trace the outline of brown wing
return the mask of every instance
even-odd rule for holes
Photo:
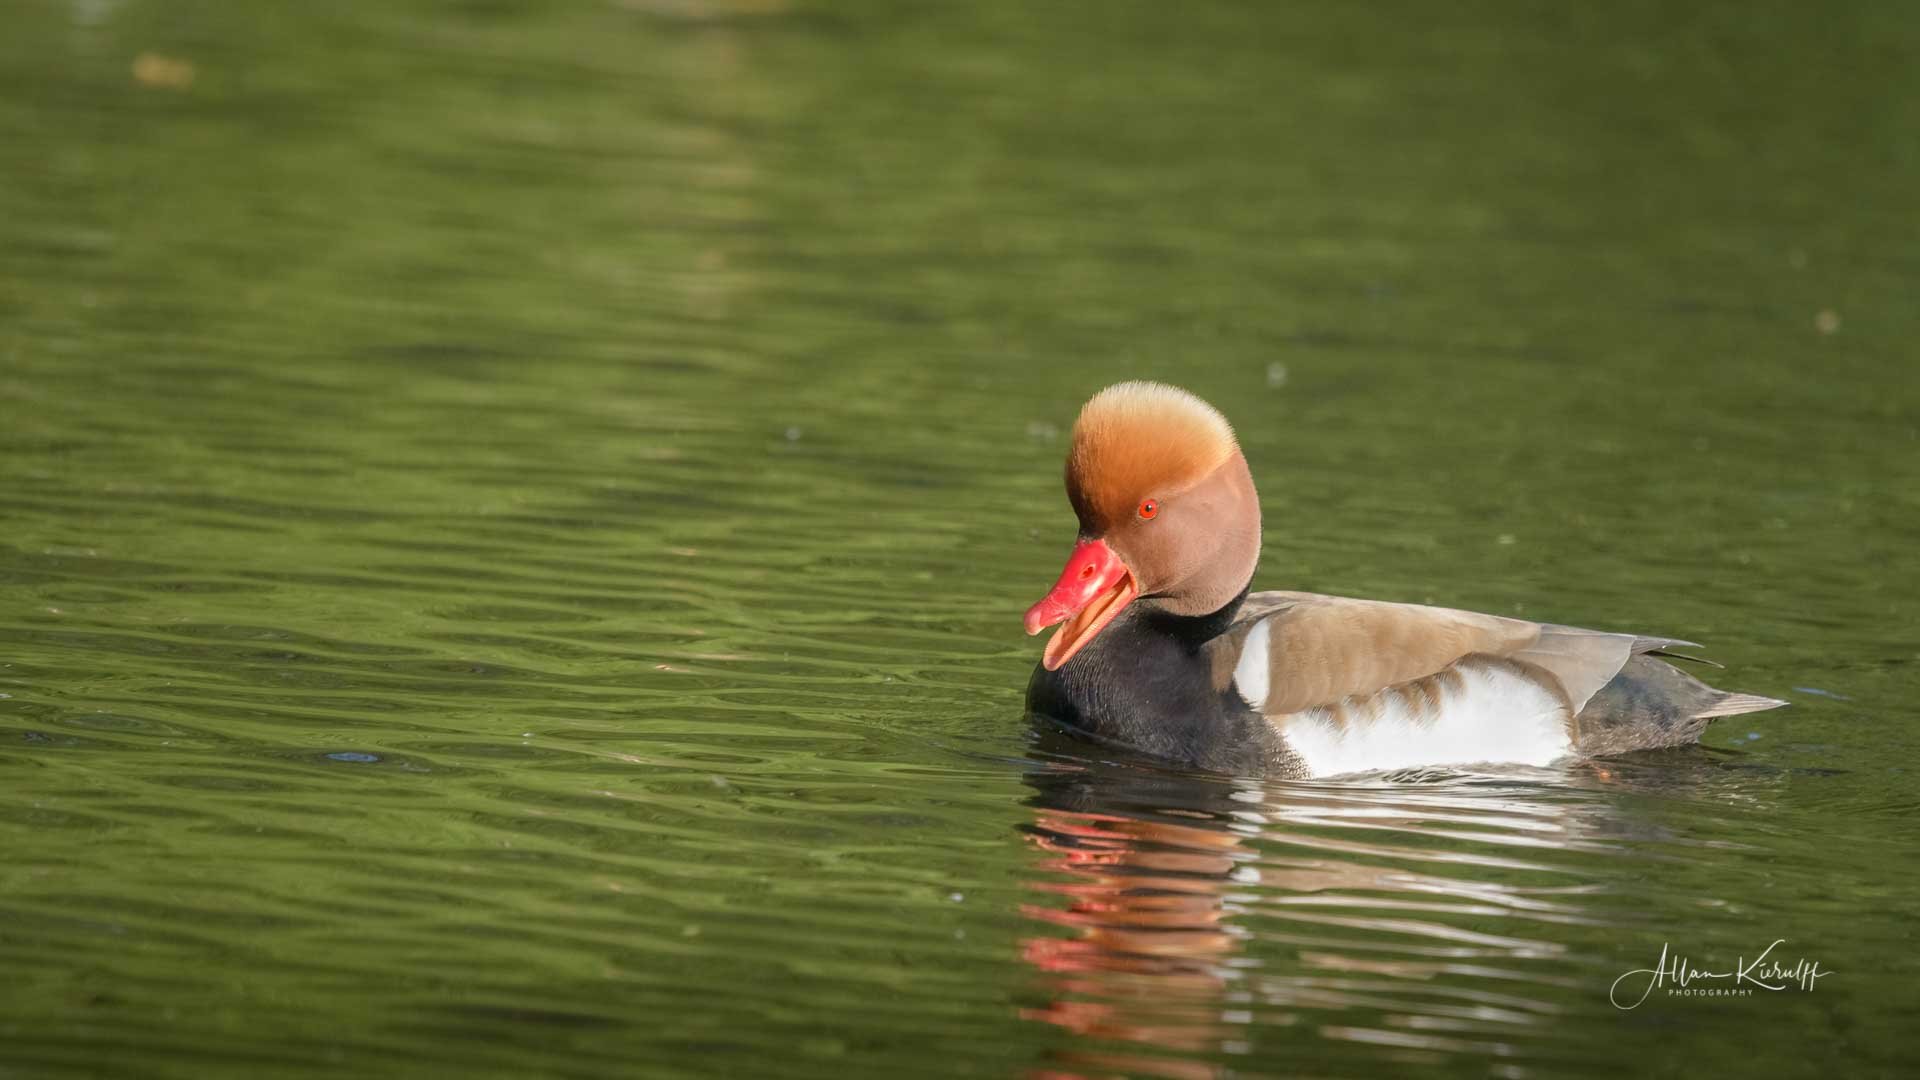
[[[1669,640],[1583,630],[1452,609],[1288,592],[1267,592],[1250,595],[1229,635],[1230,645],[1216,665],[1216,678],[1223,687],[1240,671],[1266,680],[1257,707],[1267,716],[1280,716],[1357,697],[1437,673],[1470,655],[1502,657],[1531,664],[1549,676],[1575,713],[1636,653],[1677,643]],[[1264,672],[1240,664],[1244,647],[1265,645],[1267,660]]]

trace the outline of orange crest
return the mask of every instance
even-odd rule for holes
[[[1158,510],[1145,511],[1147,501],[1163,499],[1198,483],[1238,450],[1231,426],[1216,409],[1184,390],[1153,382],[1126,382],[1107,388],[1086,402],[1074,426],[1066,476],[1068,495],[1085,530],[1097,536],[1137,514],[1149,517]]]

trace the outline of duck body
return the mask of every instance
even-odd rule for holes
[[[1069,663],[1055,670],[1036,665],[1027,693],[1027,709],[1082,736],[1187,766],[1223,772],[1305,778],[1418,767],[1496,763],[1543,766],[1565,759],[1695,743],[1713,718],[1777,707],[1776,699],[1717,691],[1665,661],[1688,642],[1540,624],[1421,605],[1383,603],[1304,593],[1268,592],[1241,596],[1213,616],[1194,618],[1155,613],[1149,604],[1123,613]],[[1409,645],[1405,639],[1424,630],[1428,644]]]
[[[1026,614],[1029,632],[1062,622],[1028,685],[1027,709],[1085,737],[1195,768],[1302,778],[1432,766],[1498,763],[1543,766],[1570,758],[1694,743],[1711,719],[1781,706],[1774,698],[1715,690],[1667,662],[1691,642],[1530,622],[1454,609],[1290,592],[1248,592],[1259,549],[1259,511],[1247,467],[1222,417],[1183,390],[1136,382],[1111,388],[1089,402],[1076,426],[1067,487],[1082,526],[1075,550],[1054,589]]]

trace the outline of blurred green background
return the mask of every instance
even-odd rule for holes
[[[1388,1075],[1415,1065],[1458,1075],[1904,1073],[1914,956],[1920,402],[1911,348],[1920,324],[1920,15],[1901,4],[931,4],[694,0],[281,4],[24,0],[0,33],[0,1075]],[[1338,787],[1171,776],[1033,744],[1020,705],[1037,648],[1018,627],[1072,540],[1058,468],[1077,404],[1110,381],[1150,377],[1187,385],[1234,420],[1261,485],[1268,536],[1258,584],[1429,602],[1708,642],[1723,686],[1791,698],[1792,710],[1715,725],[1707,750],[1546,775],[1451,775]],[[1835,973],[1810,992],[1610,1007],[1607,985],[1670,945],[1713,969],[1776,938]]]

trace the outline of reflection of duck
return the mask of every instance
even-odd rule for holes
[[[1417,1064],[1451,1065],[1459,1073],[1574,1072],[1606,1051],[1618,1017],[1604,996],[1624,957],[1656,954],[1673,926],[1742,899],[1723,897],[1717,864],[1697,857],[1701,811],[1743,801],[1762,814],[1799,773],[1768,769],[1737,752],[1693,746],[1553,769],[1435,770],[1330,783],[1238,779],[1171,772],[1123,749],[1089,755],[1085,742],[1036,716],[1028,784],[1034,897],[1021,910],[1035,922],[1018,945],[1044,996],[1021,1013],[1049,1031],[1041,1076],[1396,1075]]]
[[[1496,762],[1542,765],[1575,754],[1590,755],[1692,743],[1713,718],[1777,707],[1780,700],[1713,689],[1663,661],[1678,640],[1586,630],[1441,608],[1285,592],[1248,593],[1261,543],[1259,504],[1246,462],[1224,417],[1185,391],[1150,383],[1123,383],[1094,396],[1075,423],[1067,471],[1067,491],[1080,523],[1079,541],[1055,587],[1026,614],[1029,633],[1060,622],[1029,687],[1029,707],[1093,735],[1180,762],[1231,771],[1303,777],[1433,765]]]
[[[1553,783],[1435,773],[1427,782],[1324,785],[1258,783],[1169,773],[1123,755],[1101,762],[1071,752],[1081,748],[1041,723],[1028,836],[1037,853],[1039,899],[1023,911],[1050,928],[1022,940],[1021,956],[1040,973],[1046,1001],[1021,1013],[1071,1035],[1036,1075],[1213,1077],[1237,1059],[1331,1073],[1357,1072],[1412,1052],[1507,1063],[1559,1052],[1552,1032],[1564,1009],[1553,997],[1583,990],[1586,961],[1569,951],[1566,928],[1596,924],[1590,867],[1630,841],[1598,790],[1616,782],[1574,768]]]
[[[1248,826],[1235,822],[1230,789],[1221,784],[1126,769],[1116,795],[1110,771],[1063,766],[1030,773],[1037,811],[1028,835],[1043,855],[1040,869],[1061,877],[1037,887],[1066,900],[1065,908],[1033,904],[1024,910],[1034,918],[1075,930],[1075,937],[1034,936],[1023,941],[1023,958],[1046,975],[1051,999],[1045,1007],[1023,1010],[1022,1017],[1055,1025],[1093,1042],[1132,1044],[1134,1051],[1117,1052],[1078,1047],[1055,1056],[1057,1067],[1183,1078],[1217,1075],[1208,1063],[1165,1055],[1217,1052],[1231,1045],[1235,1033],[1221,1018],[1220,1000],[1227,986],[1227,965],[1240,946],[1226,919],[1225,896],[1234,883],[1234,867],[1249,856],[1240,846]],[[1083,1073],[1049,1069],[1040,1075],[1069,1078]]]

